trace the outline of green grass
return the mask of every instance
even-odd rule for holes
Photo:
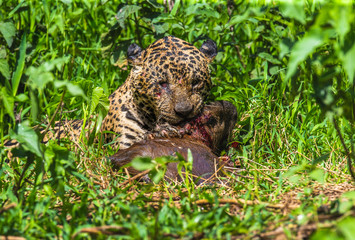
[[[0,136],[2,143],[15,138],[21,145],[11,153],[18,158],[7,160],[8,149],[0,147],[0,236],[20,236],[31,239],[57,238],[70,239],[94,238],[151,239],[224,239],[273,238],[277,236],[292,239],[302,235],[316,239],[354,239],[355,201],[353,180],[348,171],[348,152],[352,156],[354,129],[354,104],[355,42],[354,5],[337,2],[306,1],[302,4],[226,2],[212,2],[192,4],[187,1],[176,1],[173,9],[153,1],[0,1]],[[195,186],[192,182],[147,184],[127,180],[126,172],[112,170],[108,157],[115,153],[109,146],[102,146],[93,141],[95,130],[90,138],[82,137],[77,143],[53,140],[46,144],[41,143],[41,137],[32,127],[39,125],[46,127],[54,120],[81,119],[88,121],[91,115],[97,116],[95,121],[99,125],[107,112],[108,96],[124,82],[130,69],[124,60],[128,45],[136,41],[143,48],[165,35],[173,35],[190,42],[199,47],[207,37],[217,42],[219,52],[210,68],[214,85],[209,100],[228,100],[236,105],[240,118],[234,131],[233,141],[240,143],[237,149],[230,149],[228,153],[239,166],[229,176],[210,186]]]

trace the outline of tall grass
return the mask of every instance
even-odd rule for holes
[[[223,238],[264,236],[264,232],[283,227],[282,234],[292,238],[305,225],[321,221],[321,206],[328,206],[330,213],[346,214],[324,226],[313,235],[315,239],[347,238],[352,234],[354,197],[350,192],[344,198],[337,193],[353,189],[347,167],[347,161],[353,151],[355,44],[354,5],[335,2],[306,1],[292,4],[283,3],[261,4],[239,1],[190,3],[186,1],[176,1],[173,9],[154,1],[17,1],[0,1],[0,141],[15,139],[21,144],[11,152],[16,158],[7,161],[8,149],[1,147],[0,192],[0,235],[34,238],[106,238],[112,234],[119,238],[145,239],[186,238]],[[144,47],[166,35],[174,35],[199,47],[207,37],[216,41],[219,51],[210,69],[214,86],[209,100],[228,100],[236,105],[241,119],[235,128],[233,141],[240,143],[236,149],[230,149],[228,153],[242,168],[214,186],[197,187],[192,182],[148,184],[128,182],[124,172],[112,170],[107,157],[115,152],[108,146],[102,147],[89,138],[82,137],[78,142],[52,141],[42,145],[40,136],[33,126],[54,124],[50,120],[81,119],[87,121],[95,114],[98,125],[107,112],[108,96],[124,82],[130,69],[125,60],[126,49],[133,41]],[[236,199],[225,205],[225,199]]]

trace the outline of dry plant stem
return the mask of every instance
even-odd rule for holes
[[[344,177],[348,178],[348,176],[342,172],[339,172],[333,171],[324,167],[319,167],[322,169],[327,172],[329,172],[333,174],[338,176],[339,177]],[[312,159],[309,158],[303,154],[297,151],[295,152],[305,158],[311,162],[312,162]],[[346,176],[341,176],[344,175]]]
[[[126,169],[128,168],[124,168],[124,170],[129,179],[131,178],[131,177],[128,170]]]
[[[253,180],[256,179],[254,177],[246,176],[234,173],[233,172],[234,175],[242,178],[245,178]]]
[[[66,91],[66,89],[65,89],[62,94],[61,99],[53,115],[52,114],[52,119],[51,117],[50,121],[47,126],[42,135],[45,136],[53,122],[55,117],[57,114],[59,110],[62,105]]]
[[[263,238],[272,237],[277,237],[274,235],[280,235],[285,233],[285,231],[283,227],[279,227],[273,231],[268,232],[259,234],[256,236],[259,236]],[[308,225],[307,225],[300,227],[300,230],[315,230],[320,226],[317,226],[317,224],[312,223],[314,224]],[[332,226],[335,224],[327,223],[322,226],[323,228],[327,228]],[[297,226],[293,226],[289,227],[286,227],[290,230],[295,230],[299,227]],[[303,239],[301,238],[296,238],[299,239]],[[282,239],[281,237],[280,239]]]
[[[82,229],[78,232],[73,235],[71,239],[73,239],[78,235],[82,233],[84,233],[96,235],[102,234],[109,235],[116,235],[124,233],[127,230],[123,227],[119,226],[98,226],[100,227],[84,228]],[[175,234],[165,233],[163,233],[163,236],[166,237],[179,238],[180,236]],[[25,238],[20,238],[21,240]],[[2,240],[1,237],[0,240]]]
[[[221,165],[219,169],[218,170],[218,171],[222,171],[223,173],[222,169],[225,170],[227,170],[228,167],[224,166],[228,163],[226,162],[222,165]],[[234,175],[246,178],[254,179],[254,178],[241,175],[234,173],[236,172],[232,170],[231,173]],[[245,185],[245,182],[237,180],[238,179],[233,178],[234,180],[235,181],[240,183],[241,184]],[[227,175],[228,177],[232,177],[228,174],[227,173],[227,171],[224,171],[225,175]],[[216,169],[216,173],[213,175],[215,175],[217,179],[219,179],[217,175],[216,176],[217,171]],[[215,164],[216,166],[216,163]]]
[[[75,141],[71,141],[83,152],[85,152],[78,142],[74,140]]]
[[[287,171],[290,169],[257,169],[260,171]],[[251,169],[248,171],[255,171],[255,169]]]
[[[100,227],[83,228],[72,236],[72,239],[74,239],[77,235],[81,233],[96,234],[100,234],[113,235],[118,233],[123,230],[124,230],[124,227],[118,226],[98,226]]]
[[[291,209],[295,209],[299,208],[299,205],[291,204],[292,205],[284,204],[272,204],[255,200],[254,201],[250,200],[240,199],[219,199],[218,202],[224,204],[232,204],[237,205],[243,207],[243,205],[247,205],[250,206],[263,204],[264,205],[268,208],[277,209],[284,209],[286,208]],[[209,200],[201,199],[203,200],[199,200],[195,201],[195,204],[200,205],[206,205],[213,204],[208,201]]]
[[[232,172],[242,172],[246,171],[246,169],[237,167],[234,167],[224,166],[224,169],[229,171]],[[270,169],[266,169],[264,170],[268,170]]]
[[[215,177],[217,178],[218,177],[217,174],[224,166],[225,165],[227,164],[225,163],[222,165],[217,169],[216,167],[218,166],[216,162],[216,159],[214,159],[215,173],[207,179],[203,179],[205,180],[201,183],[203,184],[208,182]]]
[[[2,214],[4,212],[8,211],[8,210],[13,208],[17,206],[17,204],[15,203],[11,203],[7,205],[0,209],[0,214]]]
[[[70,113],[78,111],[78,108],[76,108],[72,110],[62,111],[60,112],[64,113]]]
[[[145,175],[146,174],[150,172],[150,169],[149,169],[147,170],[146,170],[138,174],[133,177],[130,178],[121,184],[122,186],[126,185],[126,184],[131,182],[131,181],[136,179],[140,177]]]
[[[345,142],[341,133],[339,127],[335,118],[333,118],[333,122],[336,130],[340,139],[344,149],[348,158],[347,160],[348,166],[348,167],[350,174],[354,181],[355,181],[355,173],[353,172],[352,165],[352,152],[351,154],[346,146]]]
[[[131,183],[132,180],[128,170],[127,168],[124,168],[124,170],[128,178],[129,183]]]
[[[26,240],[26,238],[15,236],[0,236],[0,240]]]
[[[277,181],[274,178],[260,171],[258,170],[260,169],[258,169],[252,165],[248,163],[250,166],[254,168],[254,170],[258,172],[265,177],[267,178],[263,178],[271,183],[275,183]],[[250,159],[247,160],[250,161],[263,167],[266,167]]]

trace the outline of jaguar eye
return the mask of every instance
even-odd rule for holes
[[[163,88],[168,88],[169,83],[167,82],[159,82],[159,85]]]
[[[202,82],[198,80],[200,79],[196,79],[192,81],[192,87],[195,87],[197,86]]]

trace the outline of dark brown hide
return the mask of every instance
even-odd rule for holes
[[[175,155],[176,152],[180,153],[186,160],[188,149],[192,151],[193,160],[192,175],[206,179],[210,178],[215,172],[216,168],[217,156],[226,147],[233,128],[237,120],[237,112],[234,105],[226,101],[217,101],[205,105],[201,114],[187,123],[180,126],[182,130],[189,132],[181,138],[163,138],[146,140],[133,144],[130,148],[126,149],[120,150],[110,158],[115,167],[120,167],[128,163],[134,158],[140,156],[147,156],[153,158],[164,156]],[[168,163],[165,177],[168,179],[179,179],[177,169],[177,163]],[[129,170],[130,174],[134,175],[138,174],[138,171],[130,167]]]

